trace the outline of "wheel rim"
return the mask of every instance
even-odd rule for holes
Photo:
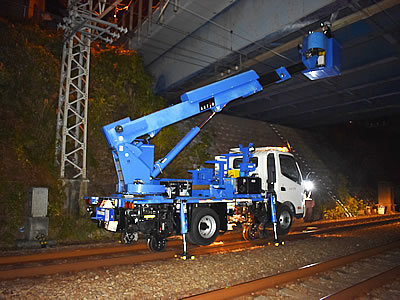
[[[165,249],[167,244],[167,240],[159,238],[152,236],[154,237],[150,237],[147,242],[150,250],[153,251],[159,252]]]
[[[160,251],[165,248],[165,240],[154,239],[153,244],[154,242],[153,246],[154,250],[159,251]]]
[[[249,232],[249,239],[251,240],[255,240],[257,237],[257,225],[255,224],[253,224],[248,228]]]
[[[205,239],[211,238],[214,234],[216,230],[216,222],[214,218],[212,216],[206,215],[201,218],[198,225],[198,231],[201,237]]]
[[[291,216],[289,212],[287,211],[282,211],[279,217],[279,224],[282,229],[286,229],[290,227],[291,223]]]

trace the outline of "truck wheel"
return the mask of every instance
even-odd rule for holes
[[[284,235],[288,233],[291,227],[293,220],[293,215],[291,209],[287,206],[282,204],[277,207],[277,231],[279,235]]]
[[[192,235],[191,237],[190,232],[188,232],[186,236],[186,238],[187,242],[188,242],[194,245],[198,245],[197,244],[193,239],[192,241]]]
[[[155,252],[159,252],[165,250],[165,249],[167,246],[167,241],[166,239],[155,236],[151,236],[151,237],[147,239],[147,246],[150,251]]]
[[[136,232],[126,232],[124,231],[121,235],[121,242],[124,244],[131,244],[137,241],[139,237],[138,233]]]
[[[204,208],[196,208],[193,212],[190,229],[188,234],[189,238],[188,240],[192,242],[191,243],[199,245],[209,245],[215,241],[217,237],[219,232],[220,222],[219,218],[217,214],[213,209],[209,208]]]

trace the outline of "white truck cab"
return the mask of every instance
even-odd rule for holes
[[[261,187],[264,191],[268,189],[267,185],[268,171],[267,157],[273,157],[269,159],[274,161],[276,176],[276,182],[274,186],[278,202],[287,205],[291,210],[295,217],[300,218],[304,216],[305,210],[305,200],[311,200],[308,193],[305,192],[305,181],[304,181],[298,164],[293,156],[286,147],[258,147],[253,153],[253,157],[249,160],[257,167],[249,174],[261,178]],[[230,170],[232,177],[238,177],[240,167],[240,163],[242,163],[242,158],[240,157],[230,157],[229,166],[233,169]],[[240,153],[240,148],[232,148],[229,153]]]

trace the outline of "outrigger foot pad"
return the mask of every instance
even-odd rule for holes
[[[187,253],[185,254],[178,254],[180,255],[176,254],[173,256],[176,258],[178,258],[182,260],[194,260],[195,258],[195,256],[193,255],[187,254]]]
[[[284,241],[274,240],[274,241],[273,243],[269,242],[268,241],[268,245],[273,245],[277,247],[285,244],[285,243]]]

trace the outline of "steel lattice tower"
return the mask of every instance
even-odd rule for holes
[[[86,165],[87,137],[88,93],[89,84],[90,48],[92,41],[101,40],[107,43],[111,43],[120,37],[119,32],[127,33],[127,30],[112,23],[101,20],[122,1],[92,0],[68,0],[68,17],[64,17],[64,22],[60,27],[65,31],[62,59],[57,117],[56,146],[56,161],[60,168],[60,179],[87,179]]]

